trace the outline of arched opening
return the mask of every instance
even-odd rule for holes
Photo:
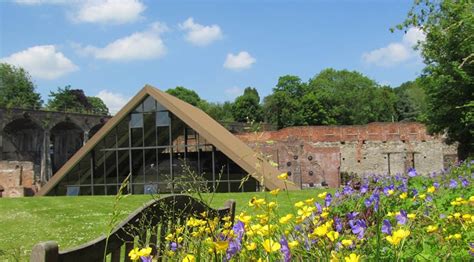
[[[105,122],[106,121],[100,121],[102,122],[92,127],[89,131],[88,135],[88,139],[90,139],[104,126]]]
[[[29,118],[20,118],[12,121],[5,126],[3,130],[4,137],[3,150],[3,160],[30,161],[36,164],[40,164],[41,160],[41,147],[43,143],[43,130],[39,125]]]
[[[62,167],[63,164],[82,146],[84,139],[84,132],[80,127],[73,123],[68,121],[64,121],[56,124],[51,130],[51,142],[50,149],[52,168],[53,174]]]

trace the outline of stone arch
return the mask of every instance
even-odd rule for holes
[[[50,151],[52,168],[53,174],[83,145],[84,137],[84,130],[72,121],[67,120],[56,123],[51,129],[50,132],[50,142],[51,140]]]
[[[41,149],[43,142],[44,131],[40,124],[28,117],[14,119],[5,125],[2,131],[4,139],[2,159],[6,160],[27,161],[33,162],[38,165],[41,161]]]

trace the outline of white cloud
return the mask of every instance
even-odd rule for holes
[[[145,5],[138,0],[88,0],[86,1],[81,1],[72,15],[73,20],[77,22],[110,24],[121,24],[133,22],[140,18],[142,12],[146,9]]]
[[[123,95],[119,93],[115,93],[107,90],[102,90],[95,96],[100,98],[106,105],[109,109],[110,113],[113,114],[117,113],[129,100],[130,99],[123,96]]]
[[[147,60],[162,57],[166,52],[166,48],[161,36],[162,33],[168,30],[166,25],[157,22],[152,24],[148,30],[141,32],[137,32],[125,37],[116,40],[103,47],[88,46],[82,47],[79,45],[75,45],[76,50],[81,54],[90,55],[98,59],[116,61]]]
[[[239,96],[243,94],[243,89],[239,87],[233,86],[235,87],[228,88],[224,90],[224,91],[228,97],[234,99]]]
[[[15,65],[23,68],[30,73],[32,77],[47,79],[54,79],[75,71],[79,69],[72,61],[65,57],[63,53],[57,51],[55,45],[43,45],[41,46],[35,46],[0,59],[0,61]]]
[[[50,4],[64,4],[68,2],[67,0],[14,0],[15,3],[23,5],[33,5]],[[69,2],[71,2],[70,0]]]
[[[222,32],[219,26],[217,25],[205,26],[194,22],[194,18],[190,17],[182,23],[178,25],[182,30],[187,31],[185,38],[188,42],[198,46],[205,46],[210,44],[213,42],[222,38]]]
[[[231,53],[228,54],[223,66],[226,68],[233,70],[241,70],[250,68],[256,61],[256,59],[249,54],[249,53],[245,51],[241,51],[241,52],[236,55],[235,55]]]
[[[388,44],[386,47],[379,48],[363,54],[362,57],[363,61],[369,64],[373,64],[379,66],[388,67],[400,64],[414,59],[419,58],[419,52],[412,48],[419,42],[424,41],[426,36],[422,30],[418,28],[410,28],[403,37],[401,41]]]

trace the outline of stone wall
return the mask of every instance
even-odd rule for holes
[[[1,192],[1,197],[14,197],[29,196],[33,195],[37,190],[35,183],[34,178],[35,169],[39,169],[32,162],[28,161],[0,161],[0,188],[3,188],[3,192]]]
[[[371,123],[367,125],[345,126],[314,126],[285,128],[277,131],[270,131],[258,133],[243,133],[236,135],[242,140],[258,151],[260,151],[277,164],[280,171],[291,173],[291,180],[302,187],[320,186],[323,181],[330,186],[340,186],[340,172],[363,174],[364,173],[393,174],[405,172],[409,167],[415,167],[419,173],[424,174],[435,171],[439,171],[456,161],[457,150],[455,145],[446,145],[442,136],[429,136],[424,125],[419,123]]]

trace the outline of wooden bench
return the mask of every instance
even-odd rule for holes
[[[199,213],[208,212],[208,217],[217,217],[222,218],[229,215],[233,222],[235,214],[235,201],[231,200],[227,201],[223,208],[215,209],[210,208],[205,204],[187,195],[174,195],[155,200],[153,200],[130,215],[113,230],[107,241],[107,236],[103,236],[77,247],[62,251],[59,251],[58,244],[53,241],[43,242],[38,244],[33,247],[30,259],[31,262],[51,262],[74,261],[104,261],[104,254],[111,262],[122,261],[130,261],[128,255],[129,251],[133,249],[134,241],[137,236],[142,240],[149,237],[154,256],[160,258],[160,251],[164,249],[164,238],[167,233],[169,228],[184,221],[189,217],[194,216],[199,216]]]

